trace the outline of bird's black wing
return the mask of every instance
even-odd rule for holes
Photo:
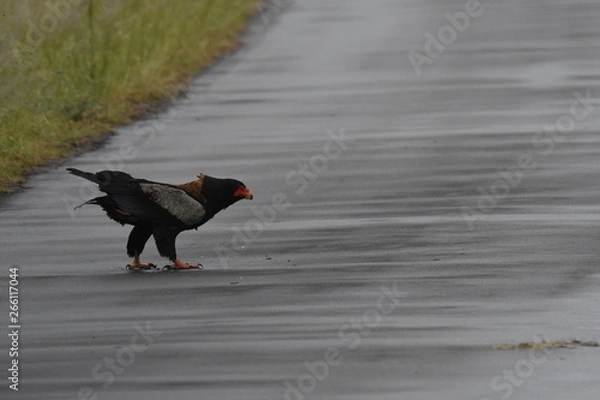
[[[125,173],[117,171],[102,171],[94,174],[70,168],[69,172],[98,184],[100,190],[106,193],[116,204],[120,210],[133,216],[142,221],[157,225],[174,226],[184,228],[198,226],[203,222],[206,212],[203,206],[182,189],[172,185],[140,179],[136,179]]]

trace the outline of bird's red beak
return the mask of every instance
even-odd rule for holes
[[[248,188],[244,186],[241,186],[237,188],[234,193],[234,196],[242,198],[244,198],[252,200],[253,198],[253,194]]]

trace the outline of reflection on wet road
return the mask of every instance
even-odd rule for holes
[[[597,1],[535,0],[482,1],[479,10],[467,1],[307,0],[295,2],[265,28],[259,18],[246,38],[246,46],[195,80],[188,94],[162,115],[121,129],[105,146],[66,163],[85,170],[121,168],[138,177],[180,183],[200,173],[241,179],[253,190],[256,199],[233,206],[202,228],[179,236],[178,247],[182,259],[204,263],[203,272],[130,273],[124,270],[127,230],[111,222],[97,208],[70,209],[96,193],[59,167],[34,176],[24,191],[5,200],[0,209],[1,265],[20,265],[22,313],[21,391],[7,397],[23,399],[248,399],[566,399],[597,399],[598,351],[586,348],[540,352],[492,350],[493,344],[526,341],[534,337],[599,339],[597,250],[600,239],[600,205],[598,201],[600,102],[600,5]],[[151,243],[144,259],[162,263]]]

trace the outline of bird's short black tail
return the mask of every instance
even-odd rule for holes
[[[97,174],[93,173],[91,173],[79,170],[75,168],[67,168],[67,171],[72,174],[83,178],[91,181],[98,184],[101,182],[98,178]]]
[[[98,184],[100,190],[109,193],[126,192],[130,192],[129,183],[135,179],[132,176],[126,173],[119,171],[112,171],[106,170],[95,173],[91,173],[79,170],[75,168],[67,168],[67,171],[72,174],[83,178],[95,183]]]
[[[102,205],[101,200],[103,198],[98,197],[98,198],[91,199],[75,207],[74,210],[78,209],[84,206],[85,205]]]

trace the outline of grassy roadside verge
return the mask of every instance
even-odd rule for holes
[[[0,7],[0,192],[7,192],[23,181],[26,174],[52,160],[70,155],[81,145],[141,115],[158,102],[182,90],[188,77],[236,46],[236,38],[243,29],[248,18],[257,9],[257,0],[48,0],[4,0]]]

